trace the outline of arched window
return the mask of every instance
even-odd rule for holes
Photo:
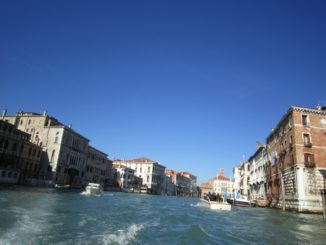
[[[53,150],[51,155],[50,162],[53,162],[54,160],[55,154],[55,150]]]

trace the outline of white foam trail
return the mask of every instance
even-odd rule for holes
[[[144,227],[144,225],[140,224],[133,224],[130,226],[125,230],[118,230],[116,234],[105,235],[102,240],[104,244],[115,244],[124,245],[129,243],[135,240],[137,235]]]
[[[191,207],[199,207],[200,205],[200,203],[195,203],[197,204],[190,204]]]

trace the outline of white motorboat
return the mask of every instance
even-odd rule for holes
[[[80,194],[87,195],[102,195],[103,193],[103,189],[101,185],[97,183],[90,183],[86,186],[86,190]]]
[[[200,205],[204,207],[207,207],[213,210],[219,210],[230,211],[231,209],[231,205],[223,200],[224,201],[213,201],[206,199],[201,198],[200,201]]]
[[[248,196],[237,195],[235,199],[234,198],[233,196],[227,199],[227,202],[235,206],[244,207],[250,207],[254,206],[247,197]]]

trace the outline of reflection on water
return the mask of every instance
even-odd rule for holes
[[[321,215],[313,215],[282,212],[278,210],[251,208],[244,209],[234,208],[231,212],[215,211],[199,207],[197,199],[117,193],[106,193],[101,197],[93,197],[83,196],[75,193],[55,194],[32,192],[6,191],[0,191],[0,244],[90,244],[323,244],[326,237],[326,222],[323,222]]]

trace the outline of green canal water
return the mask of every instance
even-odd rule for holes
[[[320,215],[285,213],[272,209],[246,208],[235,208],[230,212],[214,211],[198,206],[199,199],[145,195],[118,193],[106,193],[101,197],[89,197],[74,193],[50,193],[15,191],[0,191],[0,244],[154,244],[326,244],[326,224]]]

